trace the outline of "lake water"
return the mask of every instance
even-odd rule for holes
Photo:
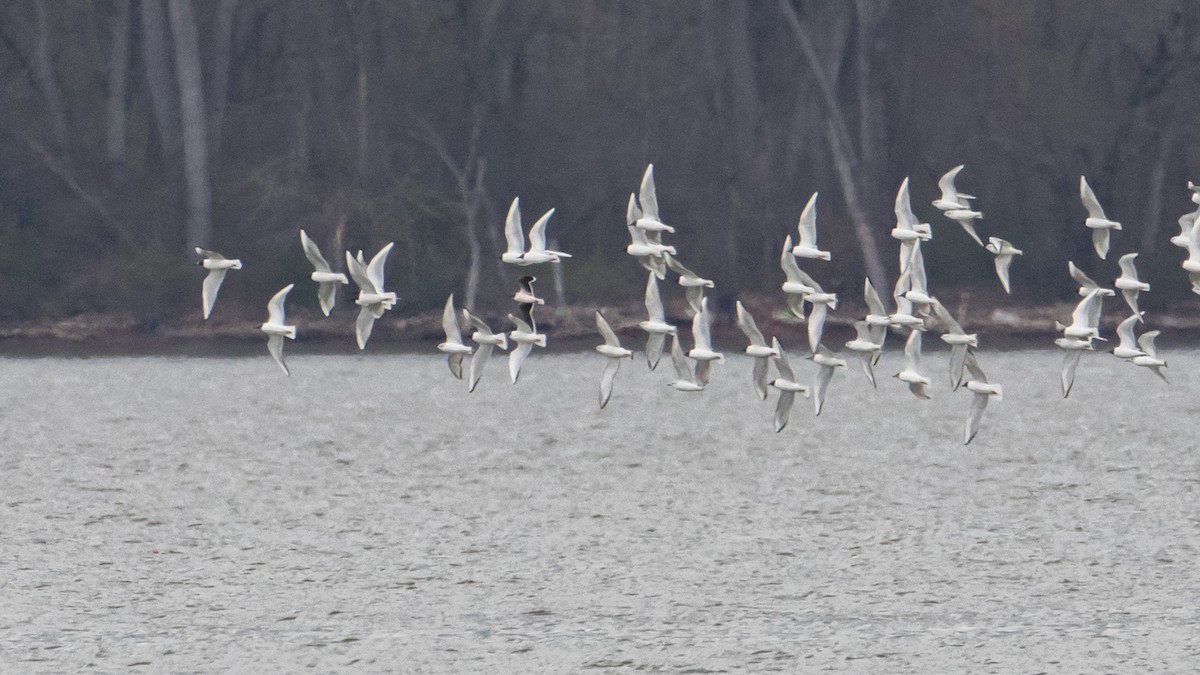
[[[1057,350],[980,353],[981,366],[1005,388],[1005,401],[990,405],[974,443],[960,445],[971,395],[947,389],[946,351],[928,354],[923,368],[934,378],[933,400],[921,403],[891,376],[902,361],[894,346],[878,367],[879,389],[872,390],[855,364],[835,377],[823,415],[799,398],[789,428],[773,433],[772,404],[753,397],[748,359],[731,354],[705,393],[671,391],[669,359],[651,374],[640,359],[624,363],[609,408],[597,409],[598,354],[533,354],[515,387],[497,358],[472,396],[435,355],[308,356],[292,348],[289,379],[267,358],[49,358],[4,360],[0,465],[0,671],[295,672],[301,670],[375,672],[1114,672],[1193,671],[1200,662],[1200,384],[1200,352],[1168,351],[1170,384],[1105,354],[1085,355],[1071,399],[1059,395]],[[793,355],[798,374],[814,367]]]

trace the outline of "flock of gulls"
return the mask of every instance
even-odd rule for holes
[[[945,306],[929,292],[921,244],[933,237],[931,224],[919,222],[911,207],[907,177],[900,185],[895,202],[896,227],[889,234],[899,242],[899,276],[892,293],[895,309],[891,312],[868,278],[863,284],[867,314],[855,323],[856,335],[844,348],[856,356],[870,385],[877,386],[875,372],[889,330],[905,336],[903,369],[894,374],[919,399],[930,399],[931,378],[922,372],[922,336],[933,330],[950,346],[949,377],[952,390],[965,389],[973,395],[964,430],[964,445],[973,441],[989,399],[1002,400],[1002,385],[989,381],[977,359],[978,335],[968,334]],[[648,318],[637,325],[647,334],[645,357],[651,371],[657,367],[667,342],[676,376],[668,385],[681,392],[701,392],[709,385],[713,364],[726,360],[711,344],[711,316],[705,291],[715,286],[680,263],[675,246],[663,244],[663,235],[676,232],[660,218],[652,164],[646,167],[638,193],[630,193],[626,221],[631,241],[625,251],[648,271],[644,300]],[[752,386],[760,401],[767,399],[772,388],[779,392],[774,414],[775,432],[785,429],[796,396],[811,397],[816,415],[820,415],[833,374],[848,363],[822,341],[826,316],[838,306],[838,294],[827,292],[797,261],[829,261],[832,254],[817,247],[816,192],[800,214],[797,243],[788,234],[781,249],[782,290],[789,312],[807,325],[808,358],[818,367],[811,387],[801,382],[777,336],[768,342],[741,301],[736,303],[737,324],[750,342],[743,352],[753,359]],[[533,347],[546,347],[547,335],[538,332],[533,310],[545,302],[533,292],[534,276],[526,274],[519,279],[516,313],[507,313],[512,330],[496,332],[468,309],[456,310],[453,293],[446,300],[442,320],[446,338],[436,349],[447,355],[451,375],[463,380],[465,358],[470,357],[466,380],[468,391],[474,391],[495,348],[508,352],[509,379],[515,384]],[[397,303],[397,293],[385,290],[384,266],[393,244],[386,244],[368,263],[362,251],[345,253],[347,275],[333,271],[314,241],[301,229],[300,238],[304,253],[312,265],[321,309],[327,317],[334,308],[338,287],[353,281],[360,291],[354,303],[360,307],[355,330],[358,347],[365,350],[374,322]],[[1079,284],[1080,299],[1067,326],[1056,321],[1056,346],[1064,351],[1061,379],[1063,397],[1069,396],[1082,353],[1095,350],[1103,299],[1117,293],[1091,280],[1071,261],[1067,271]],[[1138,295],[1151,287],[1137,278],[1136,251],[1119,257],[1120,276],[1113,281],[1132,313],[1116,328],[1119,342],[1112,355],[1151,370],[1165,381],[1165,363],[1155,351],[1156,329],[1136,334],[1137,324],[1144,323],[1144,312],[1138,310]],[[973,196],[957,191],[956,180],[963,166],[958,165],[939,179],[940,197],[931,204],[994,256],[995,272],[1004,291],[1010,293],[1009,266],[1023,252],[1004,239],[990,236],[985,245],[975,227],[984,214],[972,207]],[[501,261],[519,267],[560,263],[569,254],[547,248],[546,228],[555,209],[546,212],[524,233],[518,198],[513,199],[505,221],[506,250]],[[621,361],[633,357],[599,310],[594,319],[604,343],[594,348],[607,359],[599,385],[599,407],[607,405]],[[294,285],[289,283],[268,301],[268,319],[260,328],[268,337],[268,352],[287,374],[283,353],[284,338],[295,339],[297,327],[286,324],[285,302]],[[673,272],[692,312],[692,348],[684,352],[677,326],[667,320],[658,285]],[[1080,178],[1080,195],[1096,253],[1103,260],[1108,254],[1111,230],[1121,230],[1121,223],[1108,219],[1085,178]],[[1189,253],[1182,267],[1188,272],[1193,291],[1200,295],[1200,206],[1180,218],[1180,233],[1169,240]],[[208,320],[226,272],[243,268],[241,261],[196,247],[208,274],[202,285],[203,316]],[[1188,182],[1192,202],[1200,205],[1200,187]],[[463,340],[462,324],[469,327],[472,346]]]

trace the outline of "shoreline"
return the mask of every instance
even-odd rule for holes
[[[261,341],[260,320],[215,318],[207,323],[198,319],[173,319],[148,325],[132,315],[91,313],[65,318],[0,323],[0,354],[11,356],[102,355],[227,355],[257,347]],[[1068,321],[1074,304],[1058,303],[1020,309],[1020,315],[1006,306],[987,310],[963,308],[957,313],[965,329],[978,335],[986,348],[1015,349],[1053,347],[1055,319]],[[367,353],[412,353],[430,351],[445,338],[441,326],[441,310],[406,316],[384,317],[376,322]],[[353,341],[355,312],[337,311],[329,318],[316,311],[299,310],[289,313],[289,321],[299,327],[297,342],[318,353],[359,353]],[[539,309],[539,326],[557,346],[567,345],[567,351],[589,351],[598,339],[593,320],[594,305]],[[743,300],[765,335],[780,335],[789,350],[805,350],[805,324],[794,320],[774,299],[752,298]],[[1147,324],[1138,330],[1161,330],[1160,344],[1169,347],[1191,347],[1200,342],[1200,312],[1148,312]],[[640,302],[599,307],[618,335],[636,350],[642,334],[637,325],[645,311]],[[826,341],[838,352],[842,342],[853,338],[853,324],[866,310],[845,302],[826,320]],[[714,342],[727,351],[739,351],[744,337],[734,322],[732,308],[716,310],[712,329]],[[668,320],[676,324],[689,342],[691,313],[684,303],[667,305]],[[1109,310],[1100,323],[1112,343],[1116,339],[1112,332],[1126,313]],[[483,317],[497,331],[508,323],[500,312]],[[893,331],[888,342],[899,335]],[[932,347],[941,341],[928,341]]]

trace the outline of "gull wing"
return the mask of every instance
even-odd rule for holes
[[[657,366],[662,353],[665,341],[665,335],[662,333],[650,333],[648,337],[645,350],[648,366],[650,370],[654,370]]]
[[[293,288],[295,284],[289,284],[276,293],[268,302],[268,323],[283,324],[285,320],[285,302],[287,296]]]
[[[637,220],[641,218],[643,214],[637,202],[635,194],[631,192],[627,207],[627,225],[632,226]]]
[[[707,304],[706,300],[702,302],[702,310],[694,315],[692,325],[693,338],[695,347],[712,351],[710,327],[710,316],[707,310]]]
[[[1107,220],[1106,216],[1093,191],[1087,181],[1085,177],[1081,175],[1080,180],[1080,197],[1083,205],[1091,218]]]
[[[973,399],[968,417],[966,422],[964,436],[964,445],[969,444],[978,433],[979,424],[990,397],[988,394],[975,393]]]
[[[619,340],[609,324],[599,311],[595,311],[595,319],[596,325],[599,332],[607,345],[615,347],[621,347]]]
[[[780,376],[784,379],[795,382],[795,376],[788,359],[786,353],[777,339],[773,337],[772,346],[778,354],[775,358],[775,364]]]
[[[942,194],[941,199],[949,202],[962,203],[959,197],[955,184],[956,177],[965,165],[960,164],[947,172],[939,179],[938,186]]]
[[[1092,236],[1094,248],[1100,258],[1105,260],[1110,244],[1110,230],[1107,228],[1092,229]]]
[[[872,364],[874,357],[871,353],[861,352],[858,354],[863,371],[865,374],[872,387],[877,387],[875,376],[874,376]]]
[[[704,290],[704,286],[688,286],[685,290],[685,297],[694,312],[700,312],[705,302]]]
[[[338,283],[334,282],[320,282],[318,285],[318,301],[325,316],[329,316],[336,303]]]
[[[360,259],[351,255],[349,251],[345,251],[345,255],[347,266],[347,270],[355,284],[363,291],[371,293],[378,293],[379,291],[374,285],[367,275],[366,268]]]
[[[823,333],[823,329],[828,311],[828,305],[823,303],[813,304],[812,310],[808,319],[808,333],[810,349],[815,353],[820,345]]]
[[[795,396],[794,392],[781,390],[779,396],[774,415],[775,430],[778,434],[786,426],[789,420],[791,408],[793,407]]]
[[[506,217],[505,226],[505,236],[507,247],[507,253],[513,256],[518,256],[523,255],[525,251],[524,242],[524,234],[522,230],[520,209],[519,206],[519,197],[515,197],[511,204]]]
[[[284,361],[283,352],[283,345],[284,341],[282,335],[269,335],[267,343],[268,351],[274,359],[283,370],[285,374],[290,376],[290,372]]]
[[[1161,332],[1158,330],[1152,330],[1144,333],[1138,337],[1137,342],[1138,348],[1148,356],[1154,359],[1158,358],[1154,342],[1156,338]]]
[[[1077,304],[1072,314],[1072,325],[1083,327],[1092,327],[1096,325],[1089,321],[1096,300],[1099,296],[1099,290],[1094,288]]]
[[[705,360],[703,361],[697,361],[695,365],[695,382],[706,387],[709,384],[712,365],[713,361]]]
[[[814,192],[811,196],[803,210],[798,223],[799,239],[799,245],[817,248],[816,216],[816,201],[819,193]]]
[[[970,375],[971,380],[984,384],[988,383],[986,376],[978,364],[975,353],[968,349],[963,359],[965,366]]]
[[[815,384],[813,400],[814,400],[815,415],[819,416],[823,407],[829,384],[833,375],[834,367],[822,365],[818,372]]]
[[[481,319],[464,308],[462,311],[463,317],[474,330],[485,335],[490,335],[494,334],[492,331]]]
[[[639,201],[643,215],[654,220],[660,220],[653,170],[653,164],[648,164],[643,176],[639,192]]]
[[[1082,354],[1082,350],[1068,350],[1065,354],[1061,374],[1061,381],[1064,399],[1068,397],[1075,381],[1076,371]]]
[[[445,304],[442,319],[442,327],[446,336],[446,342],[453,344],[463,344],[461,336],[461,331],[457,319],[457,314],[454,305],[454,296],[450,293]]]
[[[1138,281],[1138,275],[1134,261],[1139,254],[1135,252],[1126,254],[1120,257],[1118,261],[1119,266],[1122,271],[1122,275],[1134,281]]]
[[[763,336],[757,326],[753,317],[744,307],[740,301],[736,301],[736,306],[737,324],[742,331],[747,337],[752,345],[766,347],[767,345]]]
[[[448,354],[448,366],[453,376],[461,381],[463,373],[463,362],[464,354],[458,353]]]
[[[646,235],[646,231],[632,225],[628,225],[627,228],[629,231],[631,238],[631,243],[634,245],[638,245],[645,246],[649,245],[649,241]]]
[[[934,312],[939,324],[944,328],[944,332],[955,334],[966,334],[961,326],[939,300],[933,303]]]
[[[469,393],[474,391],[482,375],[484,366],[492,354],[494,345],[491,343],[483,343],[477,347],[472,357],[469,368],[469,374],[468,389]]]
[[[506,316],[517,328],[519,331],[530,334],[534,333],[534,328],[523,318],[510,313]]]
[[[205,278],[202,285],[202,302],[204,319],[207,320],[210,315],[226,273],[226,269],[211,269]]]
[[[1135,313],[1118,324],[1116,330],[1119,340],[1118,349],[1141,349],[1137,345],[1137,339],[1134,333],[1134,324],[1142,320],[1140,313]]]
[[[906,176],[902,182],[896,196],[894,209],[896,218],[896,228],[903,230],[914,230],[918,221],[912,209],[909,191],[909,178]]]
[[[1009,275],[1009,268],[1012,262],[1014,256],[1006,254],[999,254],[994,257],[994,265],[997,276],[1000,281],[1002,286],[1007,294],[1011,294]]]
[[[531,228],[529,233],[530,251],[542,251],[546,250],[546,238],[545,231],[549,220],[556,210],[555,208],[551,208],[538,219]]]
[[[906,342],[904,350],[906,368],[915,372],[919,372],[922,343],[922,332],[914,329],[910,334]]]
[[[1086,326],[1095,330],[1098,338],[1098,327],[1101,314],[1104,297],[1099,292],[1095,292],[1095,296],[1091,303],[1087,305],[1086,320]]]
[[[321,253],[317,244],[308,237],[304,229],[300,229],[300,236],[303,250],[306,257],[314,267],[316,271],[323,272],[332,272],[329,264]]]
[[[665,257],[666,265],[673,271],[682,278],[702,279],[700,277],[680,263],[678,259],[666,253]]]
[[[211,250],[204,249],[200,247],[195,247],[195,252],[203,258],[217,260],[226,260],[226,257],[219,253]]]
[[[394,245],[394,241],[384,246],[371,260],[366,270],[366,276],[372,283],[379,293],[383,293],[385,285],[384,276],[384,271],[387,257]]]
[[[607,362],[601,377],[599,398],[601,410],[605,407],[611,395],[615,377],[620,367],[620,358],[611,358],[606,358]]]
[[[1090,290],[1099,288],[1099,285],[1089,277],[1072,262],[1074,261],[1068,261],[1068,268],[1070,276],[1084,289]]]
[[[952,390],[956,390],[961,386],[963,379],[963,373],[967,352],[968,354],[968,346],[964,344],[952,345],[950,357],[950,377]]]
[[[657,277],[653,274],[649,274],[645,295],[645,304],[648,314],[649,321],[654,321],[665,322],[665,314],[658,288]]]
[[[363,306],[360,311],[356,323],[356,338],[360,351],[364,349],[372,333],[375,316],[369,307]]]
[[[923,254],[919,242],[913,242],[913,247],[909,264],[907,270],[910,274],[910,290],[915,290],[921,293],[928,294],[926,270],[923,258]]]
[[[752,380],[755,391],[760,400],[766,400],[768,393],[768,357],[756,357],[752,373]]]
[[[671,352],[672,363],[680,380],[693,381],[693,372],[680,347],[677,335],[672,335]]]
[[[868,308],[868,313],[878,316],[887,316],[888,313],[880,297],[869,278],[865,278],[864,289],[864,298]]]
[[[518,346],[509,352],[509,358],[508,362],[510,377],[513,384],[517,383],[522,366],[525,359],[531,352],[533,347],[532,343],[524,342],[518,344]]]

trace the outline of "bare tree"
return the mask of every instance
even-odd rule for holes
[[[188,204],[187,249],[210,246],[211,236],[211,201],[208,160],[204,94],[196,25],[190,0],[168,0],[168,11],[175,50],[176,73],[179,86],[184,155],[184,174],[186,179]]]
[[[146,69],[146,80],[158,134],[160,151],[165,164],[171,167],[179,153],[180,135],[178,97],[172,73],[172,58],[169,45],[170,38],[163,4],[163,0],[140,0],[143,61]]]
[[[65,111],[62,101],[62,95],[54,71],[50,49],[50,28],[46,8],[47,0],[35,0],[34,5],[37,22],[37,31],[33,62],[34,71],[38,85],[43,95],[52,126],[57,151],[69,167],[69,134]]]
[[[108,95],[106,137],[106,157],[111,164],[124,164],[126,139],[126,118],[125,105],[127,89],[127,76],[129,57],[130,27],[130,0],[117,0],[114,6],[114,12],[110,19],[111,51],[108,63]]]
[[[227,99],[234,19],[238,5],[238,0],[221,0],[217,6],[214,21],[210,75],[211,86],[209,91],[208,134],[208,154],[211,164],[215,168],[219,163],[222,132]]]
[[[853,6],[857,22],[855,65],[857,69],[859,116],[859,130],[857,143],[851,133],[852,121],[843,108],[837,92],[835,79],[829,75],[846,58],[845,51],[851,48],[851,42],[844,43],[842,49],[830,51],[823,60],[815,46],[807,24],[799,17],[790,0],[777,0],[780,10],[789,26],[816,82],[828,117],[826,135],[846,207],[851,217],[856,237],[860,246],[867,275],[878,288],[887,287],[885,271],[868,213],[871,200],[865,194],[874,189],[872,165],[876,160],[879,149],[876,142],[874,93],[869,84],[871,68],[869,46],[873,40],[874,29],[887,6],[887,0],[856,0]]]

